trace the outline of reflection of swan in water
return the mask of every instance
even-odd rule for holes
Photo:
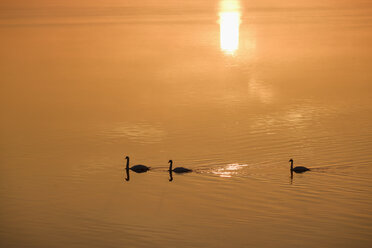
[[[129,173],[129,169],[126,169],[126,176],[125,180],[128,181],[130,180]]]
[[[170,182],[173,181],[172,170],[169,170],[169,180]]]
[[[172,171],[176,173],[184,173],[193,172],[191,171],[193,170],[189,169],[182,167],[177,167],[173,169],[172,170],[173,162],[172,160],[169,160],[170,165],[169,168],[170,173]]]
[[[310,171],[311,170],[307,168],[302,166],[293,167],[293,159],[290,159],[289,162],[291,162],[291,173],[295,172],[296,173],[302,173],[306,171]]]
[[[126,156],[127,163],[126,164],[126,170],[130,170],[129,169],[137,173],[141,173],[146,172],[150,169],[150,167],[143,165],[135,165],[129,168],[129,158],[130,157]],[[129,176],[129,173],[128,174]]]

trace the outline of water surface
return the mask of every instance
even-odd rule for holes
[[[32,2],[19,0],[0,3],[1,138],[0,143],[0,242],[2,247],[296,247],[370,247],[372,226],[372,154],[372,101],[371,90],[372,70],[372,5],[367,1],[258,1],[151,1],[66,1],[60,3],[37,0]],[[125,181],[124,157],[131,156],[131,164],[142,163],[154,169],[144,174],[130,173],[130,181]],[[173,159],[175,165],[191,168],[195,172],[185,175],[174,175],[170,183],[167,168],[169,159]],[[290,177],[288,161],[291,157],[296,164],[310,167],[312,171]]]

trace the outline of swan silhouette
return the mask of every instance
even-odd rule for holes
[[[131,167],[129,167],[129,158],[130,157],[126,156],[127,163],[126,164],[126,170],[129,171],[129,169],[137,173],[141,173],[146,172],[151,169],[150,168],[150,167],[143,165],[135,165]]]
[[[193,172],[191,171],[193,170],[189,169],[182,167],[177,167],[173,169],[172,170],[173,162],[172,160],[169,160],[170,165],[169,168],[170,173],[172,171],[176,173],[184,173]]]
[[[305,167],[301,166],[299,166],[293,167],[293,161],[294,163],[293,159],[290,159],[289,162],[291,162],[291,169],[290,167],[291,173],[293,172],[298,173],[302,173],[308,171],[309,171],[311,170]]]

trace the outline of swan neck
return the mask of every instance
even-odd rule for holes
[[[291,162],[291,172],[293,169],[293,159]]]
[[[128,171],[129,167],[129,158],[126,158],[127,162],[126,163],[126,168]]]
[[[170,161],[169,171],[173,171],[172,170],[173,161]]]

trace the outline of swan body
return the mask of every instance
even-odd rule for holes
[[[305,167],[301,166],[299,166],[293,167],[293,159],[290,159],[289,162],[291,162],[291,172],[300,173],[307,172],[305,171],[309,171],[311,170]]]
[[[301,173],[306,171],[310,171],[311,170],[305,167],[299,166],[295,167],[294,167],[292,171],[296,172],[297,173]]]
[[[185,173],[190,172],[193,170],[182,167],[177,167],[178,168],[174,168],[172,171],[176,173]]]
[[[137,165],[130,167],[130,171],[131,170],[135,172],[142,173],[140,172],[145,172],[149,170],[149,167],[148,167],[144,165]]]
[[[177,167],[173,169],[172,170],[173,161],[171,160],[169,160],[170,165],[169,167],[169,171],[172,171],[176,173],[185,173],[192,172],[192,170],[187,168],[181,167]]]
[[[126,169],[129,170],[129,169],[137,173],[141,173],[146,172],[151,169],[150,168],[150,167],[143,165],[135,165],[131,167],[129,167],[129,158],[130,157],[126,156],[127,163],[126,165]]]

